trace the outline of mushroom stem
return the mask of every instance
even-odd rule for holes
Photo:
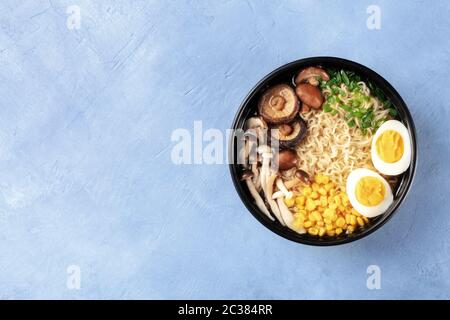
[[[266,144],[267,142],[267,131],[268,127],[267,123],[260,117],[257,116],[250,118],[246,121],[245,127],[246,132],[244,133],[244,137],[250,137],[249,141],[250,140],[256,143],[258,139],[259,140],[259,144]],[[252,149],[249,150],[252,151]]]
[[[286,226],[287,226],[290,228],[292,228],[292,226],[294,219],[292,214],[284,202],[284,199],[282,198],[277,198],[276,201],[278,205],[281,217]]]
[[[248,162],[250,165],[257,164],[257,149],[256,147],[258,143],[257,144],[256,138],[252,138],[248,139]]]
[[[276,174],[272,174],[267,180],[266,188],[265,193],[266,198],[272,211],[272,212],[278,220],[283,226],[285,225],[284,220],[283,220],[279,209],[276,203],[272,198],[273,190],[273,185],[277,176]]]
[[[270,148],[266,145],[262,145],[258,147],[258,153],[260,153],[262,158],[262,163],[260,175],[260,181],[263,191],[265,192],[266,187],[267,183],[267,178],[270,173],[270,159],[273,157],[272,152]]]
[[[262,198],[256,188],[252,180],[253,176],[254,176],[253,172],[249,171],[250,170],[245,170],[242,175],[241,180],[245,180],[248,188],[251,194],[254,199],[256,204],[261,211],[265,214],[272,220],[274,220],[267,208]]]
[[[284,196],[283,192],[279,191],[278,191],[274,193],[273,192],[272,199],[276,199],[281,197],[285,197]]]
[[[253,181],[254,184],[256,189],[259,191],[261,188],[260,178],[260,174],[257,165],[257,163],[255,163],[251,165],[251,170],[253,173],[254,174]]]
[[[261,175],[261,183],[262,185],[266,185],[267,184],[267,180],[270,174],[270,159],[272,159],[272,154],[266,153],[265,153],[261,156],[263,157],[263,161],[261,169],[264,173],[264,175]]]
[[[247,166],[257,162],[257,152],[256,154],[257,139],[258,139],[255,132],[256,129],[247,129],[247,131],[243,134],[242,139],[244,141],[244,145],[239,154],[240,158],[239,159],[241,164],[243,164],[246,168]]]
[[[279,190],[283,193],[286,198],[287,199],[291,199],[293,195],[293,193],[289,191],[288,191],[281,178],[277,178],[276,180],[276,184]]]
[[[239,151],[239,156],[238,163],[241,164],[245,167],[247,167],[248,163],[249,152],[249,143],[245,138],[244,140],[244,144],[243,148]]]
[[[256,204],[261,211],[268,217],[273,221],[274,219],[271,215],[269,211],[265,205],[263,200],[258,192],[255,187],[251,179],[246,179],[246,183],[249,190],[254,199]]]

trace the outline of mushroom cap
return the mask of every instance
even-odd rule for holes
[[[253,172],[249,170],[245,170],[242,174],[241,179],[242,181],[253,178],[254,174]]]
[[[296,151],[292,149],[284,149],[279,152],[277,156],[277,160],[278,168],[281,170],[288,170],[293,168],[296,167],[298,160]]]
[[[318,85],[318,83],[317,79],[320,78],[323,80],[327,81],[330,79],[328,74],[324,69],[317,67],[309,67],[300,71],[298,75],[296,77],[294,81],[296,85],[297,85],[303,82],[308,82],[311,84]],[[314,81],[309,81],[314,78]]]
[[[291,121],[297,114],[299,110],[299,106],[298,99],[293,89],[289,86],[285,84],[281,84],[273,87],[266,91],[259,100],[258,107],[259,114],[269,123],[274,124],[286,123]]]
[[[319,88],[308,83],[300,83],[296,88],[296,93],[302,102],[313,108],[318,109],[321,107],[324,101],[324,98]]]
[[[255,131],[254,130],[256,129],[250,129],[246,131],[245,131],[241,138],[243,141],[247,140],[251,140],[256,141],[257,137],[257,135]]]
[[[303,170],[299,169],[298,168],[295,172],[295,177],[296,177],[302,181],[303,183],[307,184],[311,184],[311,179],[308,173]]]
[[[299,144],[305,137],[307,132],[306,122],[300,117],[296,117],[293,121],[288,124],[275,125],[271,127],[271,140],[275,139],[279,141],[280,147],[285,148],[293,148]],[[289,127],[290,129],[286,128]]]

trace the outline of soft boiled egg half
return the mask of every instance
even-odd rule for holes
[[[387,175],[399,175],[408,169],[411,161],[411,149],[410,138],[408,130],[400,121],[394,120],[390,120],[383,123],[378,129],[373,137],[371,149],[371,157],[374,167],[381,173]]]
[[[361,214],[369,218],[377,216],[385,212],[393,202],[393,196],[391,188],[387,181],[380,174],[368,169],[360,168],[352,171],[347,178],[346,193],[353,208]]]

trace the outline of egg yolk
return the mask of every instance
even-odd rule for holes
[[[359,203],[369,207],[375,206],[379,204],[384,200],[386,191],[384,185],[382,181],[375,177],[369,176],[361,178],[358,182],[356,186],[356,197]]]
[[[390,163],[394,163],[398,161],[402,158],[404,151],[404,144],[402,136],[398,132],[391,130],[386,130],[379,136],[376,142],[376,149],[377,153],[384,162]]]

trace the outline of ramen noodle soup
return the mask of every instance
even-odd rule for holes
[[[266,90],[259,99],[258,114],[248,119],[246,123],[247,136],[266,136],[256,142],[265,141],[257,146],[259,156],[256,163],[244,165],[242,177],[260,210],[271,219],[299,233],[317,237],[334,237],[343,234],[350,234],[370,223],[371,219],[384,213],[393,202],[393,191],[400,175],[409,167],[411,159],[410,137],[407,129],[400,121],[396,120],[397,110],[378,88],[372,84],[364,81],[355,73],[347,70],[326,70],[314,65],[299,71],[293,78],[292,84],[281,83]],[[250,150],[254,145],[248,140],[245,147]]]

